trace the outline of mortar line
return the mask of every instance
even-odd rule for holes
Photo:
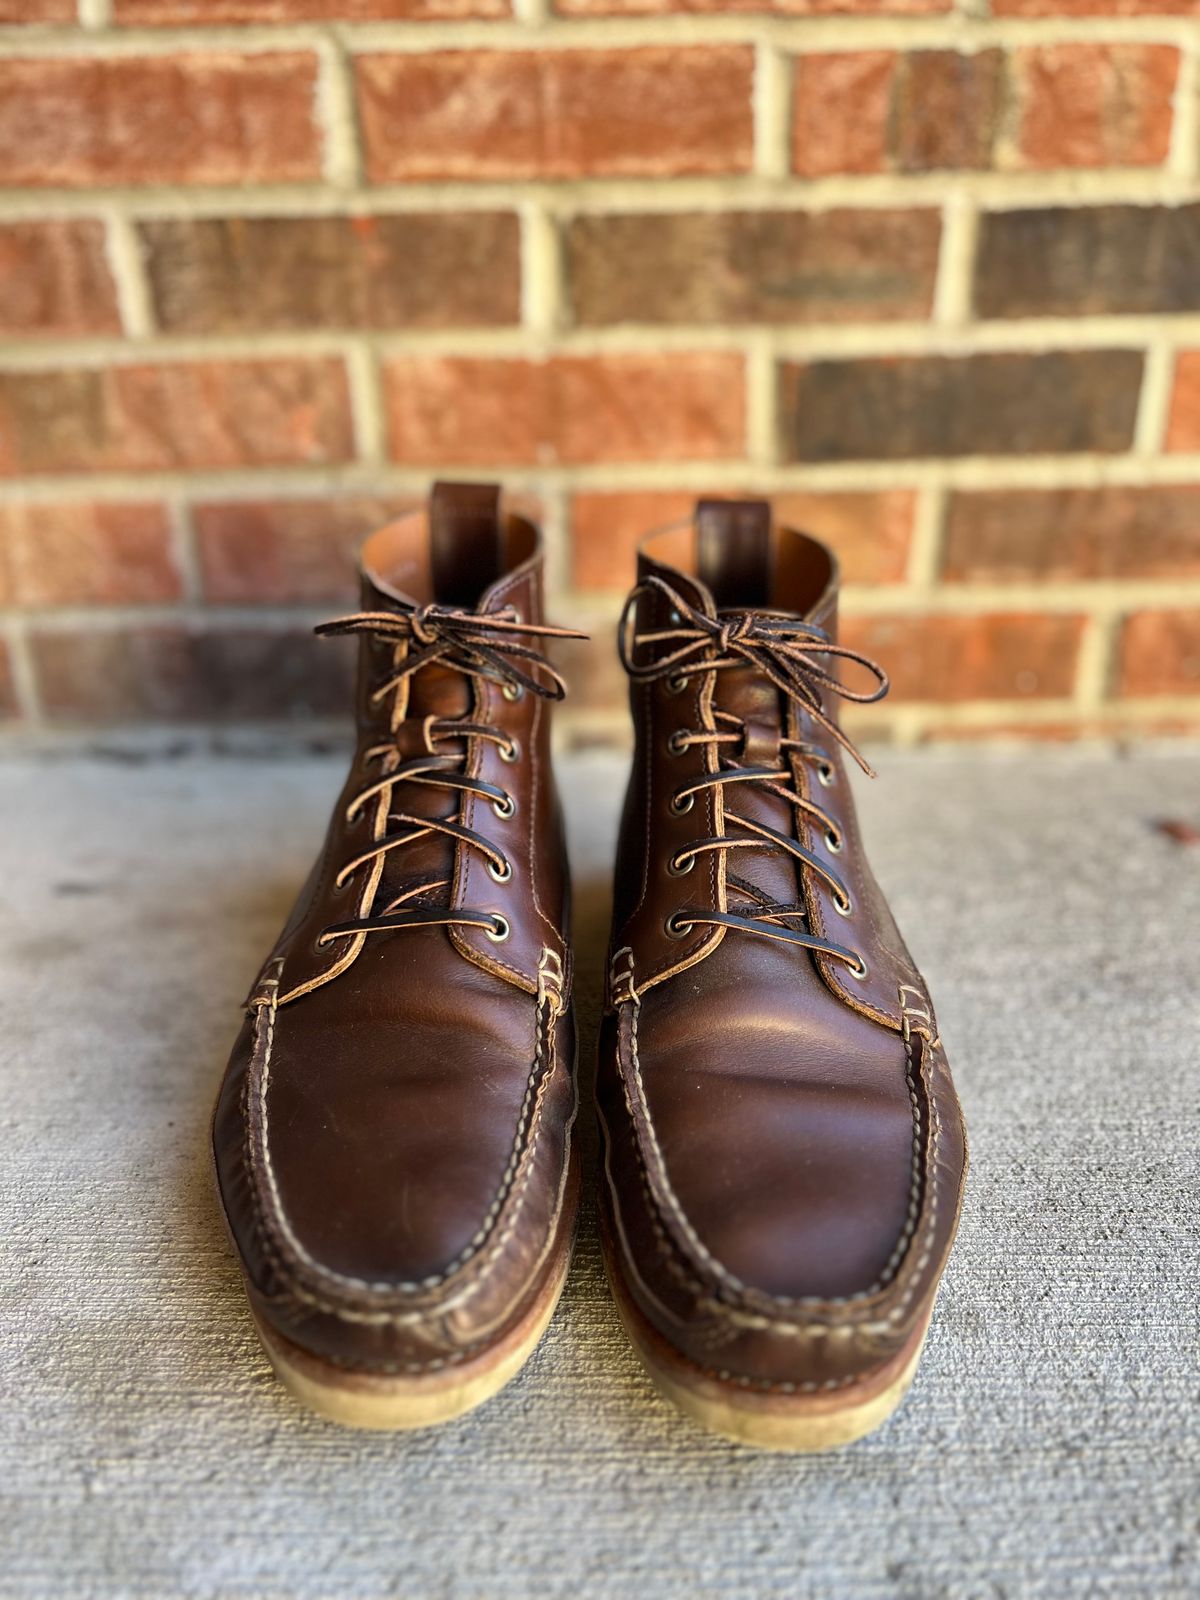
[[[141,341],[151,339],[156,331],[156,318],[143,254],[134,224],[117,210],[110,210],[105,217],[105,250],[115,289],[121,323],[126,339]]]
[[[1200,343],[1200,313],[1159,317],[1033,318],[974,323],[957,329],[928,322],[865,322],[825,326],[628,324],[553,328],[558,347],[575,355],[659,354],[750,351],[766,341],[781,358],[872,359],[893,354],[936,357],[1007,351],[1036,357],[1049,349],[1079,352],[1125,349],[1140,351],[1165,339],[1184,344]],[[529,353],[530,327],[517,324],[490,328],[382,330],[354,327],[199,335],[162,335],[133,349],[125,337],[105,335],[56,340],[0,339],[0,366],[9,371],[45,372],[77,367],[114,366],[152,358],[161,363],[316,358],[337,355],[349,339],[368,345],[382,355],[476,355],[519,358]],[[542,321],[549,315],[557,289],[556,244],[548,223],[536,247],[528,311]]]
[[[112,0],[78,0],[77,16],[79,27],[93,31],[108,29],[112,24]]]
[[[742,209],[823,211],[943,205],[948,181],[945,173],[842,174],[813,180],[794,176],[766,179],[751,172],[646,179],[601,174],[571,179],[465,179],[368,185],[336,190],[320,181],[248,185],[129,185],[0,187],[0,219],[19,220],[95,214],[100,209],[119,206],[132,217],[214,217],[270,214],[307,215],[514,208],[536,198],[554,213],[641,211],[663,214],[727,210],[735,200]],[[1175,205],[1200,201],[1200,179],[1161,168],[1108,167],[1037,172],[982,172],[969,174],[969,189],[976,202],[990,210],[1085,207],[1090,204]]]
[[[1082,711],[1098,712],[1108,699],[1116,646],[1116,620],[1112,613],[1096,612],[1089,616],[1083,630],[1077,655],[1074,699]]]
[[[1167,169],[1184,180],[1194,178],[1200,170],[1200,40],[1193,25],[1185,42],[1181,44],[1179,73],[1173,100],[1173,114],[1170,147],[1166,164]]]
[[[318,66],[314,94],[314,118],[322,136],[322,172],[325,182],[338,192],[356,190],[361,186],[364,174],[353,71],[344,48],[336,38],[330,35],[319,40],[317,46]]]
[[[774,344],[769,333],[757,333],[745,345],[744,377],[745,389],[745,456],[752,469],[774,466],[779,460],[780,432],[778,397],[779,375]]]
[[[788,178],[790,165],[789,153],[791,114],[791,75],[789,58],[769,39],[760,39],[755,46],[754,84],[752,97],[754,124],[754,171],[761,179],[782,180]]]
[[[183,602],[198,606],[204,603],[204,587],[196,533],[191,504],[182,496],[172,496],[165,502],[168,520],[170,551],[181,580]]]
[[[1200,450],[1147,458],[1134,455],[989,456],[762,465],[738,456],[653,462],[614,461],[553,467],[503,463],[490,464],[512,488],[533,492],[541,481],[563,484],[578,492],[743,491],[749,478],[762,493],[805,492],[839,494],[944,485],[948,490],[977,491],[1180,487],[1200,488]],[[115,471],[81,474],[35,473],[0,479],[0,504],[31,501],[150,499],[180,492],[192,498],[305,498],[313,495],[425,493],[435,465],[354,460],[323,465],[262,463],[240,467],[197,467],[193,470]],[[435,468],[443,474],[477,478],[489,471],[489,463],[438,461]]]
[[[943,483],[931,483],[919,489],[906,571],[907,583],[922,594],[935,590],[940,576],[948,495]]]
[[[335,19],[308,22],[114,27],[104,40],[105,55],[170,55],[181,51],[286,50],[315,47],[322,37],[331,36],[349,51],[418,54],[441,49],[601,48],[746,44],[761,36],[790,55],[870,49],[976,51],[995,46],[1011,48],[1052,44],[1165,43],[1187,48],[1192,20],[1184,16],[995,18],[965,18],[952,12],[923,16],[755,16],[740,12],[683,13],[636,16],[576,17],[556,15],[542,0],[517,0],[512,18],[426,21],[415,28],[411,19],[359,22]],[[31,34],[28,24],[0,25],[0,53],[14,56],[48,54],[64,57],[87,55],[95,50],[95,40],[82,41],[76,24],[50,25]],[[90,30],[111,28],[111,0],[79,0],[80,25]]]
[[[942,227],[932,315],[935,323],[949,330],[964,330],[971,320],[973,304],[973,281],[979,229],[979,209],[965,185],[957,184],[951,190],[942,213]]]
[[[368,340],[354,339],[345,345],[343,351],[349,389],[354,442],[357,460],[369,466],[384,464],[387,459],[387,411],[382,372],[375,348]]]
[[[523,206],[520,213],[521,253],[521,328],[540,343],[556,335],[565,319],[564,303],[565,291],[561,235],[556,222],[535,199]]]
[[[1148,343],[1135,423],[1135,451],[1148,457],[1157,457],[1164,449],[1169,417],[1174,376],[1175,352],[1173,343],[1165,337],[1155,337]]]
[[[28,726],[37,727],[43,724],[43,710],[40,691],[29,638],[27,617],[23,613],[7,616],[3,630],[3,636],[7,644],[10,670],[18,718]]]

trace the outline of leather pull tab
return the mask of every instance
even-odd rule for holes
[[[473,607],[502,571],[501,534],[499,516],[500,485],[436,482],[432,488],[429,513],[434,597],[439,604]]]
[[[697,563],[699,576],[711,592],[718,608],[754,608],[767,606],[770,596],[771,554],[771,506],[764,500],[701,500],[696,507]]]

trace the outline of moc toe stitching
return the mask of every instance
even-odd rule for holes
[[[547,1092],[561,1065],[555,1043],[556,1007],[547,1002],[538,1008],[537,1042],[510,1157],[494,1199],[480,1227],[464,1249],[440,1272],[412,1282],[380,1283],[336,1272],[311,1256],[292,1232],[271,1169],[266,1103],[278,997],[272,988],[258,1008],[254,1052],[243,1088],[246,1169],[257,1238],[277,1286],[255,1286],[262,1305],[326,1314],[345,1324],[407,1329],[445,1350],[439,1356],[416,1362],[354,1361],[323,1352],[333,1365],[402,1372],[432,1371],[467,1358],[495,1338],[495,1329],[465,1345],[449,1346],[441,1319],[463,1306],[488,1285],[518,1225],[528,1195],[545,1122],[542,1111]],[[552,1246],[563,1203],[567,1169],[565,1158],[544,1247],[533,1264],[530,1279],[535,1278]],[[569,1149],[574,1110],[564,1128],[564,1150]]]

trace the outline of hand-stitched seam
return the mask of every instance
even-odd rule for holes
[[[702,1264],[735,1293],[760,1296],[772,1304],[815,1311],[857,1304],[875,1296],[892,1281],[903,1259],[919,1218],[921,1183],[920,1139],[922,1122],[913,1073],[911,1041],[905,1040],[906,1076],[914,1116],[913,1169],[908,1210],[901,1236],[879,1279],[867,1289],[845,1297],[794,1297],[766,1296],[746,1285],[713,1257],[696,1234],[670,1184],[650,1116],[641,1069],[638,1039],[641,1002],[632,986],[633,955],[629,959],[629,984],[633,994],[630,1032],[632,1063],[642,1117],[637,1117],[626,1082],[626,1102],[633,1128],[635,1152],[654,1211],[661,1209],[657,1188],[660,1184],[672,1214]],[[881,1323],[851,1323],[858,1331],[880,1330],[899,1320],[915,1292],[923,1269],[927,1262],[937,1215],[937,1159],[940,1121],[931,1087],[926,1094],[932,1109],[934,1134],[929,1165],[930,1214],[922,1255],[915,1264],[908,1290]],[[712,1308],[721,1307],[721,1314],[747,1326],[767,1328],[775,1332],[796,1334],[795,1324],[778,1322],[715,1300]],[[643,1122],[660,1172],[655,1183],[646,1160],[639,1131],[639,1121]]]
[[[274,1211],[273,1220],[258,1206],[257,1164],[252,1159],[251,1119],[247,1117],[247,1169],[263,1225],[272,1220],[281,1233],[278,1242],[262,1235],[275,1264],[287,1268],[289,1251],[297,1263],[335,1285],[375,1294],[410,1294],[439,1287],[483,1250],[510,1195],[514,1201],[511,1217],[502,1232],[501,1245],[509,1238],[521,1208],[534,1162],[534,1150],[541,1127],[540,1106],[555,1065],[552,1030],[557,1013],[549,996],[539,1010],[534,1062],[528,1078],[510,1158],[496,1196],[479,1230],[460,1254],[440,1273],[412,1283],[379,1283],[333,1272],[310,1255],[289,1227],[270,1154],[267,1104],[276,1007],[274,999],[263,1009],[267,1012],[264,1056],[257,1099],[263,1169]],[[397,1315],[390,1312],[361,1312],[322,1298],[302,1284],[292,1284],[289,1289],[300,1299],[345,1320],[364,1322],[414,1321],[420,1314]],[[517,1168],[524,1159],[524,1173],[514,1188]],[[489,1265],[497,1252],[491,1253],[481,1265]],[[454,1301],[456,1305],[469,1296],[465,1294]],[[445,1301],[436,1310],[448,1309]],[[543,1070],[548,1057],[551,1065]]]

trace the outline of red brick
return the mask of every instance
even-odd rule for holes
[[[121,324],[115,292],[105,253],[105,231],[102,223],[92,220],[21,222],[0,225],[0,332],[22,335],[66,335],[119,332]]]
[[[213,629],[160,626],[128,630],[43,629],[32,634],[30,644],[40,699],[47,716],[60,721],[99,722],[190,719],[223,721],[346,713],[350,704],[350,665],[353,653],[313,637],[310,630]]]
[[[158,57],[11,59],[0,62],[0,147],[5,153],[4,183],[13,186],[76,186],[133,184],[282,182],[320,176],[320,139],[314,118],[316,59],[310,52],[247,54],[217,51]]]
[[[33,24],[72,23],[78,21],[78,0],[0,0],[0,24]]]
[[[218,603],[349,601],[356,597],[356,555],[360,542],[369,532],[412,508],[412,500],[359,496],[354,498],[207,502],[196,506],[194,516],[204,591],[208,599]]]
[[[834,173],[880,173],[888,167],[889,119],[897,57],[892,51],[867,51],[805,55],[797,58],[794,71],[792,129],[792,169],[801,176],[816,178]]]
[[[0,372],[0,474],[140,471],[337,462],[349,459],[353,450],[347,386],[342,362],[333,358],[223,361],[125,365],[111,368]]]
[[[915,495],[908,490],[872,492],[794,492],[774,497],[775,518],[779,524],[801,529],[829,542],[838,553],[847,582],[869,584],[891,583],[903,579],[915,508]],[[580,493],[571,501],[572,581],[580,589],[624,591],[634,583],[637,545],[646,534],[664,525],[692,516],[696,495],[664,491]]]
[[[171,551],[169,528],[164,508],[154,503],[67,502],[50,504],[29,502],[0,506],[0,603],[22,606],[168,602],[181,594],[180,578]]]
[[[419,21],[502,18],[512,15],[510,0],[115,0],[114,14],[116,23],[135,26],[172,25],[189,26],[238,23],[307,21],[312,20],[358,21],[387,20]]]
[[[165,219],[142,224],[139,229],[159,325],[168,332],[245,331],[318,327],[433,328],[516,323],[520,315],[520,243],[518,218],[511,212],[409,214],[356,217]]]
[[[1183,351],[1177,356],[1174,377],[1174,385],[1168,423],[1166,446],[1169,451],[1200,451],[1200,350]]]
[[[389,362],[386,369],[392,455],[407,465],[490,465],[698,459],[737,456],[744,443],[744,371],[740,355],[715,352],[661,355],[560,356],[544,362],[486,357],[404,357]]]
[[[1118,680],[1119,693],[1129,696],[1139,696],[1200,694],[1200,609],[1173,611],[1144,611],[1125,618],[1120,637]]]
[[[912,16],[947,12],[952,9],[954,0],[555,0],[554,9],[560,15],[580,17],[619,15],[660,15],[734,13],[788,16]]]
[[[19,712],[11,659],[8,644],[0,638],[0,720],[9,720],[18,716]]]
[[[1172,46],[1126,42],[1106,44],[1065,44],[1017,50],[1012,61],[1018,108],[1016,164],[1029,168],[1055,168],[1153,165],[1166,160],[1172,123],[1172,97],[1178,72],[1179,51]]]
[[[591,215],[576,218],[568,228],[566,248],[572,305],[577,319],[585,325],[629,322],[724,323],[884,320],[926,317],[932,306],[940,237],[939,213],[927,208],[872,210],[838,209],[815,213],[783,210]]]
[[[605,175],[641,177],[747,172],[753,152],[753,51],[742,46],[541,51],[463,51],[359,57],[356,61],[368,174],[373,181],[548,178]]]
[[[954,702],[1065,697],[1071,693],[1084,618],[1074,615],[1012,613],[957,616],[860,616],[848,618],[843,626],[843,641],[877,659],[890,676],[894,701]]]
[[[1145,487],[1112,486],[1096,489],[1021,490],[954,493],[950,503],[942,578],[950,582],[1029,582],[1095,579],[1179,578],[1200,576],[1200,485],[1166,485]]]

